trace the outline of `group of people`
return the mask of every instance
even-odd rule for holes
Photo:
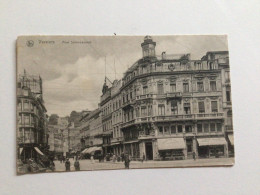
[[[67,158],[65,162],[65,167],[66,171],[70,171],[71,165],[69,158]],[[80,164],[78,159],[76,158],[75,162],[74,163],[74,167],[76,171],[80,171]]]

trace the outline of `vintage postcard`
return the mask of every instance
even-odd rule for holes
[[[22,36],[17,39],[17,114],[16,144],[17,174],[90,170],[191,167],[214,166],[230,166],[234,164],[234,144],[232,118],[232,105],[228,43],[226,35],[213,35],[155,36]]]

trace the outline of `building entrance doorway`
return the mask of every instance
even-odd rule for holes
[[[146,159],[149,160],[153,160],[153,151],[152,142],[147,142],[145,143],[146,155]]]

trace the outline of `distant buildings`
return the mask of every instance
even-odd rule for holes
[[[46,113],[47,111],[44,105],[42,86],[42,80],[40,76],[28,75],[24,70],[24,74],[18,75],[17,84],[17,147],[18,159],[25,161],[30,158],[37,159],[37,155],[42,155],[44,150],[48,150],[48,146],[47,121],[47,117]]]
[[[131,155],[133,159],[138,159],[144,156],[149,160],[185,159],[192,158],[194,154],[200,158],[207,158],[234,156],[231,96],[229,68],[229,58],[228,51],[213,51],[207,52],[205,56],[198,60],[190,60],[190,54],[174,55],[169,55],[164,52],[158,56],[155,50],[156,44],[150,36],[146,36],[141,46],[142,47],[143,57],[133,64],[126,72],[121,80],[108,84],[106,78],[103,88],[99,108],[94,113],[101,112],[97,117],[97,126],[102,127],[102,134],[100,128],[96,128],[96,135],[91,143],[90,134],[91,128],[89,123],[92,118],[92,112],[85,118],[81,127],[81,137],[82,149],[97,145],[102,145],[103,153],[113,153],[119,155],[123,153],[127,153]],[[96,138],[100,140],[102,136],[102,143],[94,144]]]

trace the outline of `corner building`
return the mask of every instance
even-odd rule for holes
[[[120,130],[123,135],[123,150],[131,155],[135,159],[142,158],[144,154],[147,160],[166,160],[185,159],[192,158],[194,152],[198,158],[228,157],[228,153],[230,144],[229,135],[233,134],[231,121],[227,122],[227,113],[231,106],[230,94],[226,93],[230,84],[223,85],[224,79],[224,75],[229,78],[229,71],[228,51],[223,51],[209,52],[199,60],[190,60],[190,54],[174,55],[167,55],[165,51],[158,57],[155,52],[156,44],[150,36],[146,36],[142,45],[143,58],[134,63],[126,72],[122,80],[122,85],[120,94],[122,102],[121,108],[122,112],[122,123],[120,123]],[[223,97],[225,100],[223,109]],[[228,128],[229,134],[225,133]],[[225,101],[228,97],[229,102]]]

